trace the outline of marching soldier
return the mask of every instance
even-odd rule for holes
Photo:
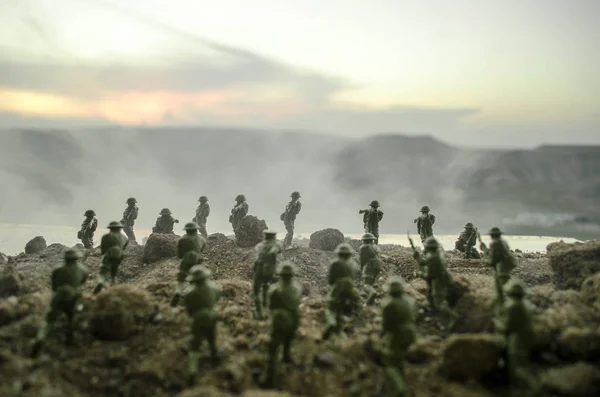
[[[136,241],[134,230],[133,230],[135,222],[138,216],[138,212],[137,201],[134,197],[129,197],[126,202],[128,206],[125,210],[123,214],[123,218],[120,223],[123,225],[123,229],[129,240]]]
[[[78,233],[78,237],[86,249],[93,249],[93,238],[98,225],[98,221],[95,217],[96,215],[95,211],[90,209],[85,212],[84,215],[86,217],[81,226],[81,228]]]
[[[198,224],[200,233],[205,239],[208,236],[206,227],[207,219],[210,214],[210,207],[208,203],[208,198],[205,196],[200,196],[199,201],[199,205],[196,210],[195,222]]]
[[[285,212],[281,214],[280,218],[283,222],[286,229],[287,233],[284,240],[284,244],[286,247],[292,244],[294,232],[296,216],[298,215],[301,210],[302,205],[299,199],[301,197],[299,192],[293,192],[291,195],[291,201],[286,205]]]
[[[378,200],[373,200],[370,205],[370,208],[365,210],[359,210],[359,214],[363,214],[363,220],[365,233],[371,233],[375,238],[374,243],[378,245],[379,229],[379,223],[382,219],[383,213],[379,208],[380,206]]]

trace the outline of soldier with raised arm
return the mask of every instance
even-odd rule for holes
[[[94,291],[94,295],[98,293],[103,289],[105,285],[109,283],[112,285],[115,283],[118,270],[124,256],[124,251],[129,242],[128,238],[122,233],[123,226],[120,222],[112,221],[107,227],[110,232],[102,236],[101,243],[101,254],[103,255],[102,264],[99,273],[98,283]]]
[[[494,271],[495,284],[497,297],[496,302],[496,308],[498,311],[504,300],[503,287],[510,278],[510,273],[516,266],[516,260],[511,252],[507,242],[501,237],[503,233],[498,227],[494,227],[488,232],[492,240],[488,249],[481,240],[481,236],[477,235],[480,240],[480,249],[484,252],[487,265],[491,267]]]
[[[283,252],[284,248],[283,244],[276,239],[276,232],[271,230],[263,230],[264,240],[256,245],[255,250],[257,256],[253,268],[253,294],[255,305],[256,315],[258,319],[263,319],[263,309],[267,302],[267,294],[269,286],[274,277],[276,269],[278,258]]]
[[[156,223],[152,230],[153,233],[174,234],[174,224],[179,222],[179,220],[174,218],[170,209],[168,208],[163,208],[160,213],[160,216],[157,218]]]
[[[369,305],[373,304],[376,296],[374,285],[379,276],[381,269],[381,258],[380,260],[381,251],[379,247],[374,244],[375,238],[372,233],[365,233],[362,238],[362,244],[359,249],[359,253],[360,265],[364,286],[367,293],[366,304]]]
[[[383,215],[383,211],[379,210],[380,205],[378,201],[376,200],[371,202],[369,209],[359,210],[359,214],[363,214],[363,221],[365,233],[371,233],[375,238],[373,243],[378,244],[379,232],[379,223],[382,219]]]
[[[185,225],[184,229],[187,233],[177,241],[177,256],[180,260],[179,271],[177,275],[177,283],[175,287],[175,292],[170,305],[174,307],[178,305],[184,283],[192,267],[203,262],[203,258],[202,254],[206,246],[206,241],[202,236],[198,234],[199,227],[196,223],[190,222]]]
[[[231,211],[231,214],[228,221],[232,224],[233,231],[236,232],[242,220],[247,215],[249,210],[249,206],[244,195],[242,193],[236,197],[236,204]]]
[[[431,214],[429,206],[423,206],[420,211],[421,212],[421,216],[415,219],[414,222],[417,226],[417,232],[420,236],[422,244],[426,239],[433,236],[433,226],[435,223],[436,218],[434,214]]]
[[[302,206],[301,202],[299,200],[301,196],[299,192],[293,192],[291,195],[291,201],[287,205],[285,209],[284,213],[281,214],[280,218],[283,222],[286,229],[287,233],[284,240],[284,244],[286,247],[292,244],[294,232],[296,216],[298,215],[301,210]]]
[[[462,231],[455,243],[455,249],[465,254],[465,259],[480,259],[481,257],[479,253],[475,247],[477,242],[477,228],[474,227],[473,223],[469,222],[465,225],[463,233]]]
[[[196,210],[196,215],[194,220],[199,227],[200,234],[205,238],[208,236],[206,227],[207,223],[207,219],[210,214],[210,206],[208,203],[208,198],[205,196],[200,196],[198,200],[200,204],[198,206]]]
[[[98,221],[95,217],[96,215],[95,211],[90,209],[85,212],[84,215],[86,217],[82,224],[79,232],[78,233],[78,237],[86,249],[93,249],[93,240],[96,229],[97,229]]]
[[[126,200],[127,207],[123,213],[123,219],[120,221],[123,226],[123,230],[127,236],[129,240],[136,241],[134,230],[134,226],[135,222],[138,216],[138,212],[137,201],[134,197],[131,197]]]

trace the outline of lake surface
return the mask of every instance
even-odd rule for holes
[[[77,233],[79,229],[75,227],[44,225],[6,224],[0,222],[0,251],[8,255],[15,255],[23,251],[25,244],[35,236],[43,236],[46,240],[47,244],[60,243],[68,246],[72,246],[80,242],[77,238]],[[530,236],[505,236],[512,249],[519,249],[525,252],[545,252],[547,244],[562,240],[568,243],[579,241],[572,238]],[[398,234],[385,234],[380,236],[379,244],[395,244],[405,246],[409,245],[406,235]],[[445,249],[453,249],[457,235],[436,235]],[[140,243],[144,237],[150,236],[151,229],[135,229],[136,236]],[[101,236],[107,230],[100,228],[96,231],[95,244],[99,244]],[[416,233],[411,235],[415,244],[419,247],[420,239]],[[309,238],[311,233],[299,233],[294,237],[301,238]],[[363,234],[349,234],[346,236],[359,239]],[[487,243],[490,237],[481,235]],[[228,235],[232,232],[228,230],[221,233]],[[278,237],[283,238],[283,233]]]

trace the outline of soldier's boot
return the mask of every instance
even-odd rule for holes
[[[392,390],[390,396],[395,397],[406,397],[406,390],[405,385],[404,378],[401,372],[396,368],[392,366],[386,366],[385,369],[386,374],[390,382]]]
[[[266,369],[264,375],[261,380],[261,387],[269,389],[274,388],[275,384],[274,380],[275,378],[275,371],[278,353],[279,352],[280,340],[271,336],[268,345],[268,356]]]
[[[269,283],[265,282],[266,283],[262,284],[262,302],[263,308],[266,308],[268,296]]]
[[[293,359],[291,355],[291,345],[292,339],[291,337],[287,337],[283,342],[283,359],[282,357],[283,362],[288,363],[294,363]]]
[[[260,299],[260,295],[259,294],[255,294],[254,298],[256,317],[258,320],[262,320],[264,318],[263,316],[262,307],[262,303]]]
[[[189,371],[188,379],[188,383],[190,386],[194,384],[196,379],[196,376],[198,372],[200,353],[196,350],[191,350],[188,354],[188,373]]]

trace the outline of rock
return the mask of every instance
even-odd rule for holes
[[[322,250],[327,251],[334,251],[337,246],[345,242],[344,236],[342,232],[336,229],[329,228],[315,232],[311,234],[310,239],[309,248]]]
[[[560,335],[557,341],[557,346],[558,354],[564,359],[576,361],[580,360],[593,361],[600,359],[600,328],[589,328],[567,327]]]
[[[502,355],[504,343],[502,337],[496,335],[484,334],[464,334],[462,335],[453,335],[448,338],[443,348],[442,357],[442,371],[448,378],[459,380],[480,379],[485,375],[497,368],[498,362]]]
[[[149,237],[144,247],[142,259],[144,263],[152,263],[162,259],[171,258],[177,256],[176,247],[179,236],[174,234],[152,233]]]
[[[185,390],[174,397],[229,397],[232,395],[224,392],[212,386],[200,386],[191,389]]]
[[[454,276],[454,286],[449,289],[448,300],[451,305],[459,316],[458,320],[454,328],[454,332],[461,333],[469,333],[484,332],[490,329],[493,320],[494,284],[492,277],[480,275],[471,275],[468,280],[463,276]]]
[[[141,245],[144,246],[147,242],[149,238],[150,237],[145,237],[141,239],[143,240],[142,241]]]
[[[322,368],[333,367],[336,363],[337,362],[336,357],[333,353],[329,352],[318,353],[314,358],[314,361],[316,365]]]
[[[585,279],[582,283],[580,291],[581,297],[583,301],[589,304],[600,304],[600,273],[597,273]]]
[[[36,236],[36,237],[29,241],[25,246],[25,253],[28,254],[35,254],[39,253],[44,250],[47,246],[46,241],[43,236]]]
[[[551,248],[548,252],[548,262],[554,273],[553,281],[557,289],[579,289],[584,279],[600,271],[600,241],[593,241],[580,244],[563,244]]]
[[[102,292],[98,295],[92,311],[90,322],[91,330],[95,337],[102,340],[124,340],[136,332],[140,326],[145,325],[149,320],[154,311],[150,295],[144,290],[128,285],[119,285],[110,288]]]
[[[18,295],[21,289],[21,282],[19,277],[17,273],[13,271],[8,271],[0,275],[0,297],[14,296]]]
[[[542,388],[552,393],[567,397],[591,397],[600,395],[600,370],[594,366],[586,363],[579,362],[574,364],[558,368],[553,368],[549,370],[541,376],[541,380]]]
[[[254,216],[248,215],[243,218],[238,228],[235,232],[235,234],[237,245],[243,248],[250,248],[254,247],[264,239],[263,232],[264,230],[268,229],[266,222]]]
[[[4,265],[8,264],[9,260],[7,256],[4,253],[0,252],[0,265]]]
[[[423,338],[420,338],[411,345],[408,350],[406,356],[406,360],[413,363],[419,364],[431,361],[433,358],[437,357],[440,350],[440,346],[441,342],[440,338],[436,337],[427,337]]]

